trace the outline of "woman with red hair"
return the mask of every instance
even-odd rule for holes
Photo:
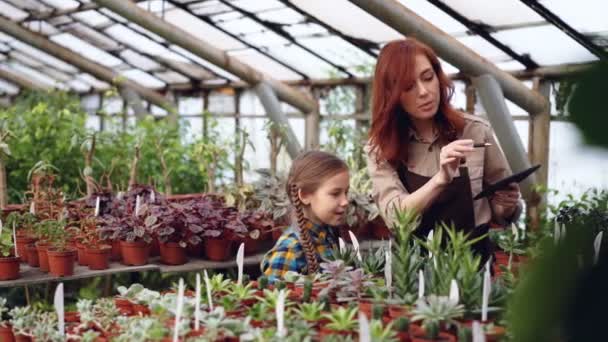
[[[430,47],[410,38],[390,42],[381,50],[376,67],[373,88],[372,120],[367,151],[369,172],[373,183],[373,195],[387,224],[392,227],[394,208],[414,210],[422,215],[422,222],[415,234],[423,237],[441,221],[471,233],[471,238],[487,233],[490,221],[504,223],[516,219],[521,211],[518,184],[512,184],[508,190],[496,192],[494,196],[473,201],[473,197],[481,191],[484,184],[491,184],[511,174],[504,155],[494,139],[493,130],[487,122],[477,116],[463,113],[453,108],[450,103],[454,89],[452,83],[442,70],[439,59]],[[492,252],[486,239],[473,246],[485,258]],[[484,148],[473,147],[485,144]]]

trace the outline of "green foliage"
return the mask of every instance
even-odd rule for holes
[[[318,321],[322,317],[322,313],[324,310],[324,305],[319,302],[304,302],[298,306],[298,309],[295,309],[296,314],[301,318],[307,321],[314,322]]]
[[[15,245],[13,240],[12,231],[11,229],[5,228],[1,230],[3,231],[0,235],[0,256],[4,257],[8,257],[12,255],[14,252]]]
[[[355,318],[358,312],[358,308],[350,308],[340,307],[327,314],[323,314],[323,318],[329,319],[329,323],[325,326],[329,329],[337,331],[352,331],[356,329],[358,325],[356,318]]]
[[[392,262],[393,279],[395,290],[395,295],[404,301],[408,304],[413,303],[417,297],[418,271],[422,266],[423,262],[420,256],[420,247],[414,243],[413,234],[414,230],[419,226],[420,218],[412,212],[395,210],[395,226],[393,227],[394,237],[394,242],[392,246]]]

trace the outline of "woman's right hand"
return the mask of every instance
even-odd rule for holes
[[[474,151],[472,139],[460,139],[452,142],[441,149],[440,156],[440,166],[439,170],[435,176],[437,183],[442,186],[451,183],[454,177],[462,159],[465,158],[465,153]]]

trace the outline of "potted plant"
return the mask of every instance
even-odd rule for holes
[[[57,276],[57,277],[73,275],[76,254],[76,250],[68,245],[69,234],[67,230],[59,231],[53,238],[52,236],[51,245],[47,250],[49,265],[49,270],[51,274]],[[65,223],[63,222],[59,224],[65,227]]]
[[[398,335],[392,327],[392,323],[390,323],[385,326],[381,320],[374,319],[370,321],[370,327],[369,325],[370,331],[371,341],[378,342],[393,342],[398,341]]]
[[[4,298],[0,297],[0,341],[13,342],[14,340],[13,328],[9,321],[5,319],[6,315],[9,311],[6,306],[7,300]]]
[[[253,305],[257,300],[255,296],[256,291],[253,287],[253,283],[243,284],[232,283],[229,289],[229,293],[240,305],[245,307]]]
[[[247,232],[247,227],[241,220],[238,212],[235,208],[216,208],[207,211],[202,215],[204,219],[202,225],[204,229],[202,233],[203,237],[205,253],[209,260],[218,261],[223,261],[228,259],[233,255],[232,250],[233,241],[241,240]]]
[[[203,230],[200,219],[195,210],[194,201],[188,201],[181,203],[169,203],[162,205],[150,206],[145,223],[157,238],[160,245],[160,251],[161,261],[166,264],[173,265],[179,265],[187,262],[186,248],[189,244],[194,245],[198,245],[201,241],[199,235]]]
[[[34,234],[35,230],[34,226],[37,218],[32,214],[28,213],[21,214],[17,212],[11,212],[6,219],[5,226],[10,229],[15,228],[16,230],[16,240],[15,242],[17,253],[21,259],[21,261],[26,263],[28,262],[27,255],[28,257],[27,248],[28,245],[35,242]]]
[[[329,313],[323,315],[328,321],[328,323],[320,329],[320,338],[322,339],[327,336],[336,334],[341,335],[354,336],[358,323],[356,319],[356,316],[358,312],[357,308],[338,307],[338,308],[333,310]]]
[[[20,262],[19,258],[14,255],[15,247],[11,230],[5,228],[0,235],[0,280],[3,281],[7,280],[11,280],[19,278]]]
[[[122,263],[126,265],[138,266],[147,264],[149,259],[152,240],[152,232],[146,224],[142,214],[136,215],[132,213],[119,219],[119,226],[121,238],[120,242],[122,259]]]
[[[18,342],[32,341],[31,337],[32,337],[31,329],[37,324],[37,320],[38,312],[28,306],[24,307],[15,307],[8,313],[11,317],[10,322],[13,328],[13,332],[15,336],[15,340]]]
[[[49,266],[47,249],[51,246],[51,241],[53,241],[58,234],[66,234],[60,221],[52,220],[44,220],[37,223],[36,230],[38,234],[38,240],[35,244],[38,255],[39,266],[41,271],[45,272],[49,272]]]
[[[271,233],[275,224],[270,215],[270,213],[259,210],[255,211],[251,210],[240,212],[241,220],[245,225],[248,231],[245,235],[243,241],[245,244],[245,255],[251,255],[260,251],[263,247],[263,243]]]
[[[295,308],[295,313],[302,319],[314,325],[316,325],[320,321],[323,316],[324,305],[319,302],[315,301],[313,302],[305,302],[300,304],[296,310]]]
[[[422,321],[421,329],[413,332],[411,337],[414,342],[439,341],[451,341],[455,342],[455,336],[445,332],[439,331],[449,325],[456,325],[455,319],[463,316],[464,312],[464,307],[444,296],[431,295],[426,298],[422,298],[417,301],[415,306],[412,311],[413,316],[411,321]]]

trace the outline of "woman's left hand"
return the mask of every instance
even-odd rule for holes
[[[490,201],[495,215],[502,218],[507,219],[511,218],[514,214],[519,202],[520,194],[519,187],[517,183],[511,183],[508,189],[504,190],[498,191],[493,195]]]

